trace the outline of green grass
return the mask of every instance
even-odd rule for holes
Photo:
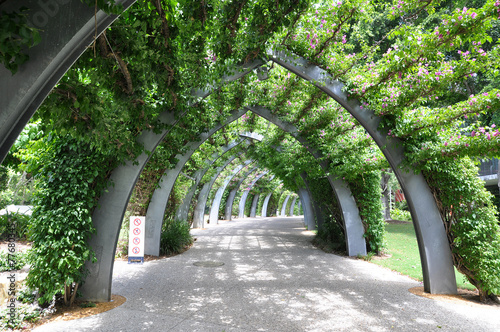
[[[394,271],[396,271],[415,279],[422,281],[422,271],[417,242],[413,226],[411,222],[399,223],[401,224],[387,223],[386,226],[386,246],[385,253],[392,256],[389,258],[370,260],[375,264],[386,267]],[[458,287],[473,290],[476,288],[466,281],[466,278],[455,269],[455,273]]]

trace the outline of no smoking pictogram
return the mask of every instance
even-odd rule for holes
[[[144,244],[147,240],[145,238],[145,217],[139,216],[130,216],[129,223],[129,240],[128,253],[129,257],[132,257],[132,260],[143,257],[145,252]]]

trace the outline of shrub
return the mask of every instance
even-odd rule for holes
[[[408,221],[412,221],[411,215],[409,211],[401,210],[396,208],[391,211],[391,218],[395,220]]]
[[[27,263],[27,259],[28,253],[26,252],[16,252],[14,258],[11,256],[9,256],[9,253],[4,251],[0,251],[0,272],[15,270],[19,270],[23,268]]]
[[[484,184],[477,176],[477,168],[469,158],[462,158],[458,160],[427,162],[428,169],[424,170],[428,183],[436,198],[452,250],[453,261],[458,271],[464,274],[471,284],[479,290],[480,298],[484,300],[489,297],[496,300],[495,294],[500,294],[500,229],[496,212],[491,200],[491,194],[484,188]],[[444,187],[443,183],[453,184]]]
[[[30,226],[31,216],[18,213],[9,213],[9,215],[0,216],[0,239],[5,239],[12,230],[9,226],[13,223],[15,225],[14,229],[14,233],[16,238],[21,240],[25,240],[28,238],[29,224]]]
[[[190,233],[190,227],[187,221],[177,221],[165,220],[162,229],[160,244],[160,255],[171,255],[176,254],[181,252],[193,243],[193,239]]]
[[[313,240],[313,244],[326,252],[339,252],[345,250],[345,238],[342,230],[338,223],[334,220],[328,220],[330,221],[325,221],[321,228],[318,229],[317,234]]]

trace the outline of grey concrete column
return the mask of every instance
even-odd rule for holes
[[[189,209],[191,204],[192,199],[195,193],[199,183],[203,177],[213,164],[215,162],[228,151],[242,143],[244,141],[241,139],[232,142],[226,146],[222,147],[222,153],[216,153],[208,160],[206,162],[208,166],[202,169],[197,170],[193,176],[195,180],[183,199],[176,212],[176,220],[188,220]]]
[[[285,199],[282,206],[280,214],[281,217],[286,217],[286,206],[289,200],[290,196],[290,194],[288,194]]]
[[[270,198],[272,196],[273,192],[269,193],[268,193],[264,200],[261,214],[262,216],[263,217],[267,217],[267,209]]]
[[[218,168],[217,169],[217,173],[212,177],[210,181],[204,184],[198,195],[197,203],[194,210],[193,219],[193,228],[200,228],[204,227],[204,219],[205,209],[210,190],[215,182],[221,171],[228,165],[230,161],[234,160],[235,157],[224,165]],[[233,170],[233,174],[237,174],[246,164],[245,163],[238,166]]]
[[[247,198],[249,193],[257,181],[261,178],[268,173],[267,171],[262,174],[256,177],[249,186],[243,193],[239,203],[239,211],[238,218],[245,218],[244,213],[246,201]]]
[[[320,229],[322,226],[324,222],[323,215],[322,211],[319,205],[314,198],[311,192],[309,181],[307,180],[307,176],[304,172],[301,176],[305,185],[307,191],[308,191],[312,208],[312,209],[314,216],[314,229]]]
[[[384,154],[395,174],[405,194],[414,224],[422,266],[425,292],[437,294],[457,294],[457,288],[450,246],[436,202],[429,188],[425,179],[421,173],[416,174],[413,170],[402,167],[404,159],[404,149],[401,141],[387,136],[388,130],[380,127],[381,118],[368,108],[361,108],[360,102],[355,99],[349,99],[343,90],[344,84],[334,78],[326,71],[312,64],[308,60],[281,52],[272,52],[271,60],[313,84],[344,107],[369,133]]]
[[[232,207],[234,200],[235,197],[239,188],[237,187],[235,188],[234,188],[230,191],[226,202],[225,211],[225,220],[229,220],[229,222],[232,218]]]
[[[256,217],[256,213],[258,201],[260,196],[260,194],[256,194],[253,199],[250,213],[250,217],[252,218]]]
[[[315,230],[316,228],[315,219],[313,210],[309,191],[305,188],[300,188],[298,189],[300,200],[301,198],[304,215],[304,222],[308,230]]]
[[[295,196],[292,201],[289,212],[289,216],[294,216],[294,209],[297,199],[297,197]]]
[[[200,145],[204,142],[217,131],[226,125],[234,121],[246,113],[246,110],[233,110],[230,114],[226,121],[216,125],[207,132],[201,134],[199,140],[187,143],[187,151],[182,155],[178,155],[175,157],[178,161],[173,169],[169,169],[165,171],[160,180],[160,184],[153,194],[149,203],[146,215],[145,228],[146,235],[145,242],[145,254],[159,256],[160,252],[160,242],[161,232],[165,211],[171,191],[181,171],[185,164]]]

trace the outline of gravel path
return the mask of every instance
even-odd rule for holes
[[[283,218],[260,218],[242,219],[211,226],[207,229],[191,231],[197,239],[193,248],[180,255],[139,265],[129,265],[124,262],[115,262],[112,293],[127,297],[127,303],[105,313],[77,320],[45,324],[34,331],[206,331],[284,331],[500,331],[500,308],[462,303],[452,303],[420,297],[407,291],[421,283],[370,263],[325,253],[311,246],[312,233],[304,230],[301,219],[296,217]]]

